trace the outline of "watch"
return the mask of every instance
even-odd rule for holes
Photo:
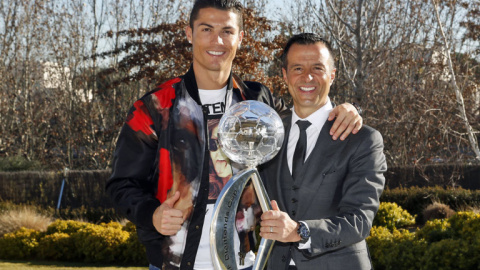
[[[301,222],[297,222],[298,225],[296,226],[298,227],[297,232],[301,239],[298,243],[304,244],[309,241],[310,235],[310,231],[306,224],[305,223],[300,221]]]

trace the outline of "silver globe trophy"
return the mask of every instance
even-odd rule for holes
[[[219,124],[218,135],[219,146],[228,158],[232,161],[246,165],[247,168],[239,172],[230,179],[222,190],[215,205],[210,234],[210,242],[213,264],[216,269],[237,269],[234,245],[234,236],[236,232],[235,223],[236,211],[241,198],[242,192],[251,178],[262,212],[265,212],[272,209],[268,196],[262,183],[256,166],[272,159],[279,151],[282,145],[284,137],[284,128],[280,117],[272,108],[262,102],[254,101],[242,101],[231,106],[221,119]],[[273,246],[274,241],[261,238],[253,269],[263,269]]]

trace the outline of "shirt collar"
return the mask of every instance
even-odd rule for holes
[[[308,117],[303,119],[298,116],[295,112],[294,107],[292,109],[292,119],[291,126],[293,127],[295,124],[297,120],[307,120],[312,123],[311,127],[315,127],[317,130],[321,130],[324,124],[328,118],[329,113],[333,110],[333,106],[331,102],[329,97],[327,95],[327,100],[324,106],[323,106],[313,113],[308,116]]]

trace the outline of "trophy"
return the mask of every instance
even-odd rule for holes
[[[210,242],[213,264],[216,269],[237,269],[234,245],[234,236],[236,232],[235,219],[242,192],[251,178],[261,210],[265,212],[272,209],[270,202],[256,166],[272,159],[279,151],[282,145],[284,137],[284,128],[280,117],[270,106],[258,101],[242,101],[231,106],[220,120],[218,132],[218,142],[221,149],[231,161],[246,165],[246,169],[242,170],[233,176],[226,184],[222,190],[215,205],[210,232]],[[274,241],[261,238],[253,269],[263,269],[273,246]]]

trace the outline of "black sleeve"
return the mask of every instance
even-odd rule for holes
[[[106,185],[106,191],[112,200],[117,210],[118,210],[136,225],[145,229],[155,230],[152,220],[153,213],[160,203],[155,196],[155,183],[152,178],[153,171],[157,153],[158,139],[153,127],[153,122],[149,112],[142,100],[138,100],[130,111],[120,133],[115,150],[113,163],[112,174]]]

